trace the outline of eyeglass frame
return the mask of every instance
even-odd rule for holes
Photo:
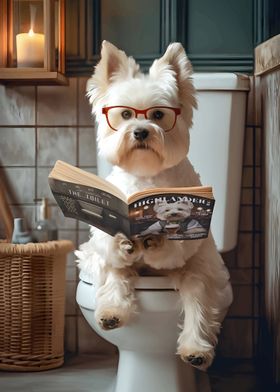
[[[173,110],[175,114],[175,118],[172,127],[167,130],[164,130],[164,132],[168,132],[172,130],[173,129],[175,125],[177,120],[177,116],[181,114],[181,108],[177,108],[166,106],[155,106],[144,109],[137,109],[129,106],[119,105],[115,105],[117,106],[113,106],[105,107],[107,106],[102,107],[102,114],[105,114],[107,122],[110,128],[114,130],[114,131],[118,131],[118,129],[112,127],[109,121],[108,116],[108,112],[110,109],[117,108],[125,108],[133,110],[135,114],[135,118],[137,118],[139,114],[142,114],[146,117],[144,118],[149,120],[147,117],[147,111],[153,109],[157,109],[164,108]]]

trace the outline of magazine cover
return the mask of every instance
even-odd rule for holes
[[[49,184],[53,194],[64,215],[64,216],[74,218],[83,221],[104,231],[111,235],[114,235],[118,232],[122,232],[129,237],[130,235],[130,226],[128,214],[128,205],[117,197],[109,193],[96,188],[76,184],[53,179],[54,178],[49,178]]]
[[[214,199],[187,193],[179,193],[175,192],[171,193],[165,192],[138,198],[129,205],[118,197],[108,192],[94,187],[58,180],[53,178],[49,178],[49,183],[54,196],[63,213],[67,217],[74,218],[85,222],[96,227],[113,236],[118,232],[122,232],[128,237],[136,237],[140,238],[150,235],[165,235],[168,239],[175,240],[187,240],[207,238],[215,202]]]
[[[131,225],[131,232],[132,236],[142,237],[148,235],[166,235],[168,239],[177,240],[188,240],[204,238],[208,236],[215,200],[194,195],[178,194],[165,194],[151,197],[147,197],[137,201],[129,206],[129,210]]]

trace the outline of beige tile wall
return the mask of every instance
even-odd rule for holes
[[[52,201],[52,215],[56,217],[59,230],[59,238],[71,239],[77,246],[88,239],[88,231],[86,225],[63,217],[56,205],[47,185],[47,176],[56,159],[62,159],[91,171],[96,171],[96,151],[94,127],[85,93],[86,78],[70,78],[69,87],[0,87],[0,175],[4,178],[8,192],[8,196],[14,215],[26,217],[29,229],[35,226],[35,206],[34,199],[46,196]],[[235,250],[223,255],[231,273],[235,299],[224,324],[218,349],[218,354],[227,357],[251,358],[254,354],[258,333],[260,268],[261,258],[260,254],[261,232],[260,220],[261,182],[261,129],[256,116],[254,96],[251,92],[248,108],[248,117],[245,138],[243,175],[238,246]],[[73,255],[70,255],[67,265],[67,277],[65,338],[66,350],[73,352],[91,353],[115,351],[115,348],[98,337],[88,326],[77,307],[75,300],[75,292],[77,280],[77,273]]]

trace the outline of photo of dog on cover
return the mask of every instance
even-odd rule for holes
[[[207,229],[195,218],[194,205],[189,199],[173,201],[167,201],[165,197],[165,200],[160,200],[156,199],[153,207],[152,208],[152,217],[157,221],[141,232],[139,236],[155,235],[166,234],[169,239],[176,239],[183,235],[194,234],[196,233],[207,234]]]
[[[147,73],[142,73],[136,61],[108,42],[104,41],[102,45],[101,58],[87,84],[87,93],[97,124],[97,137],[98,151],[101,157],[114,166],[107,180],[118,186],[127,196],[137,191],[157,187],[184,187],[201,185],[200,178],[188,158],[190,138],[189,131],[192,125],[193,111],[197,106],[196,93],[192,81],[192,66],[181,43],[171,43],[162,56],[154,61]],[[86,243],[82,244],[76,254],[80,270],[91,276],[97,287],[95,317],[101,328],[105,330],[119,328],[129,324],[137,314],[137,305],[134,294],[133,279],[143,266],[171,275],[176,289],[179,293],[182,312],[184,317],[177,343],[177,353],[185,362],[205,371],[212,363],[222,322],[232,301],[232,292],[227,269],[210,232],[207,238],[190,241],[172,241],[163,236],[156,235],[151,227],[149,235],[153,246],[143,246],[142,239],[132,240],[121,233],[111,236],[91,226],[91,237]],[[156,206],[155,213],[167,224],[180,224],[181,220],[191,213],[191,204],[176,203],[172,206],[173,212],[169,213],[164,203]],[[169,218],[172,213],[176,214],[176,219]]]

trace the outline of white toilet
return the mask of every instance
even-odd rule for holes
[[[180,301],[178,293],[172,289],[171,283],[167,277],[138,277],[135,284],[139,312],[127,326],[107,331],[103,331],[97,324],[94,317],[95,301],[95,285],[88,277],[81,273],[76,298],[83,314],[90,325],[100,336],[117,346],[120,354],[117,377],[114,392],[207,392],[211,390],[207,374],[196,370],[183,362],[175,355],[180,321]],[[212,185],[216,202],[211,227],[219,251],[229,251],[235,247],[237,240],[244,134],[247,93],[249,89],[249,80],[247,76],[228,73],[193,74],[194,84],[198,92],[197,96],[199,109],[194,114],[194,124],[191,132],[191,144],[189,157],[195,168],[201,175],[202,183]],[[107,176],[109,167],[99,161],[99,175]]]
[[[81,273],[76,298],[84,316],[92,328],[102,337],[119,348],[119,360],[117,376],[114,392],[175,392],[179,391],[198,392],[196,371],[191,366],[187,365],[176,355],[176,344],[179,332],[178,324],[180,319],[180,309],[179,296],[173,289],[168,278],[164,277],[141,277],[135,282],[136,295],[139,313],[127,326],[107,331],[102,330],[96,322],[94,316],[94,310],[95,286],[89,282],[89,278]],[[204,385],[203,392],[210,391],[208,379],[205,373],[201,372],[200,383]]]

